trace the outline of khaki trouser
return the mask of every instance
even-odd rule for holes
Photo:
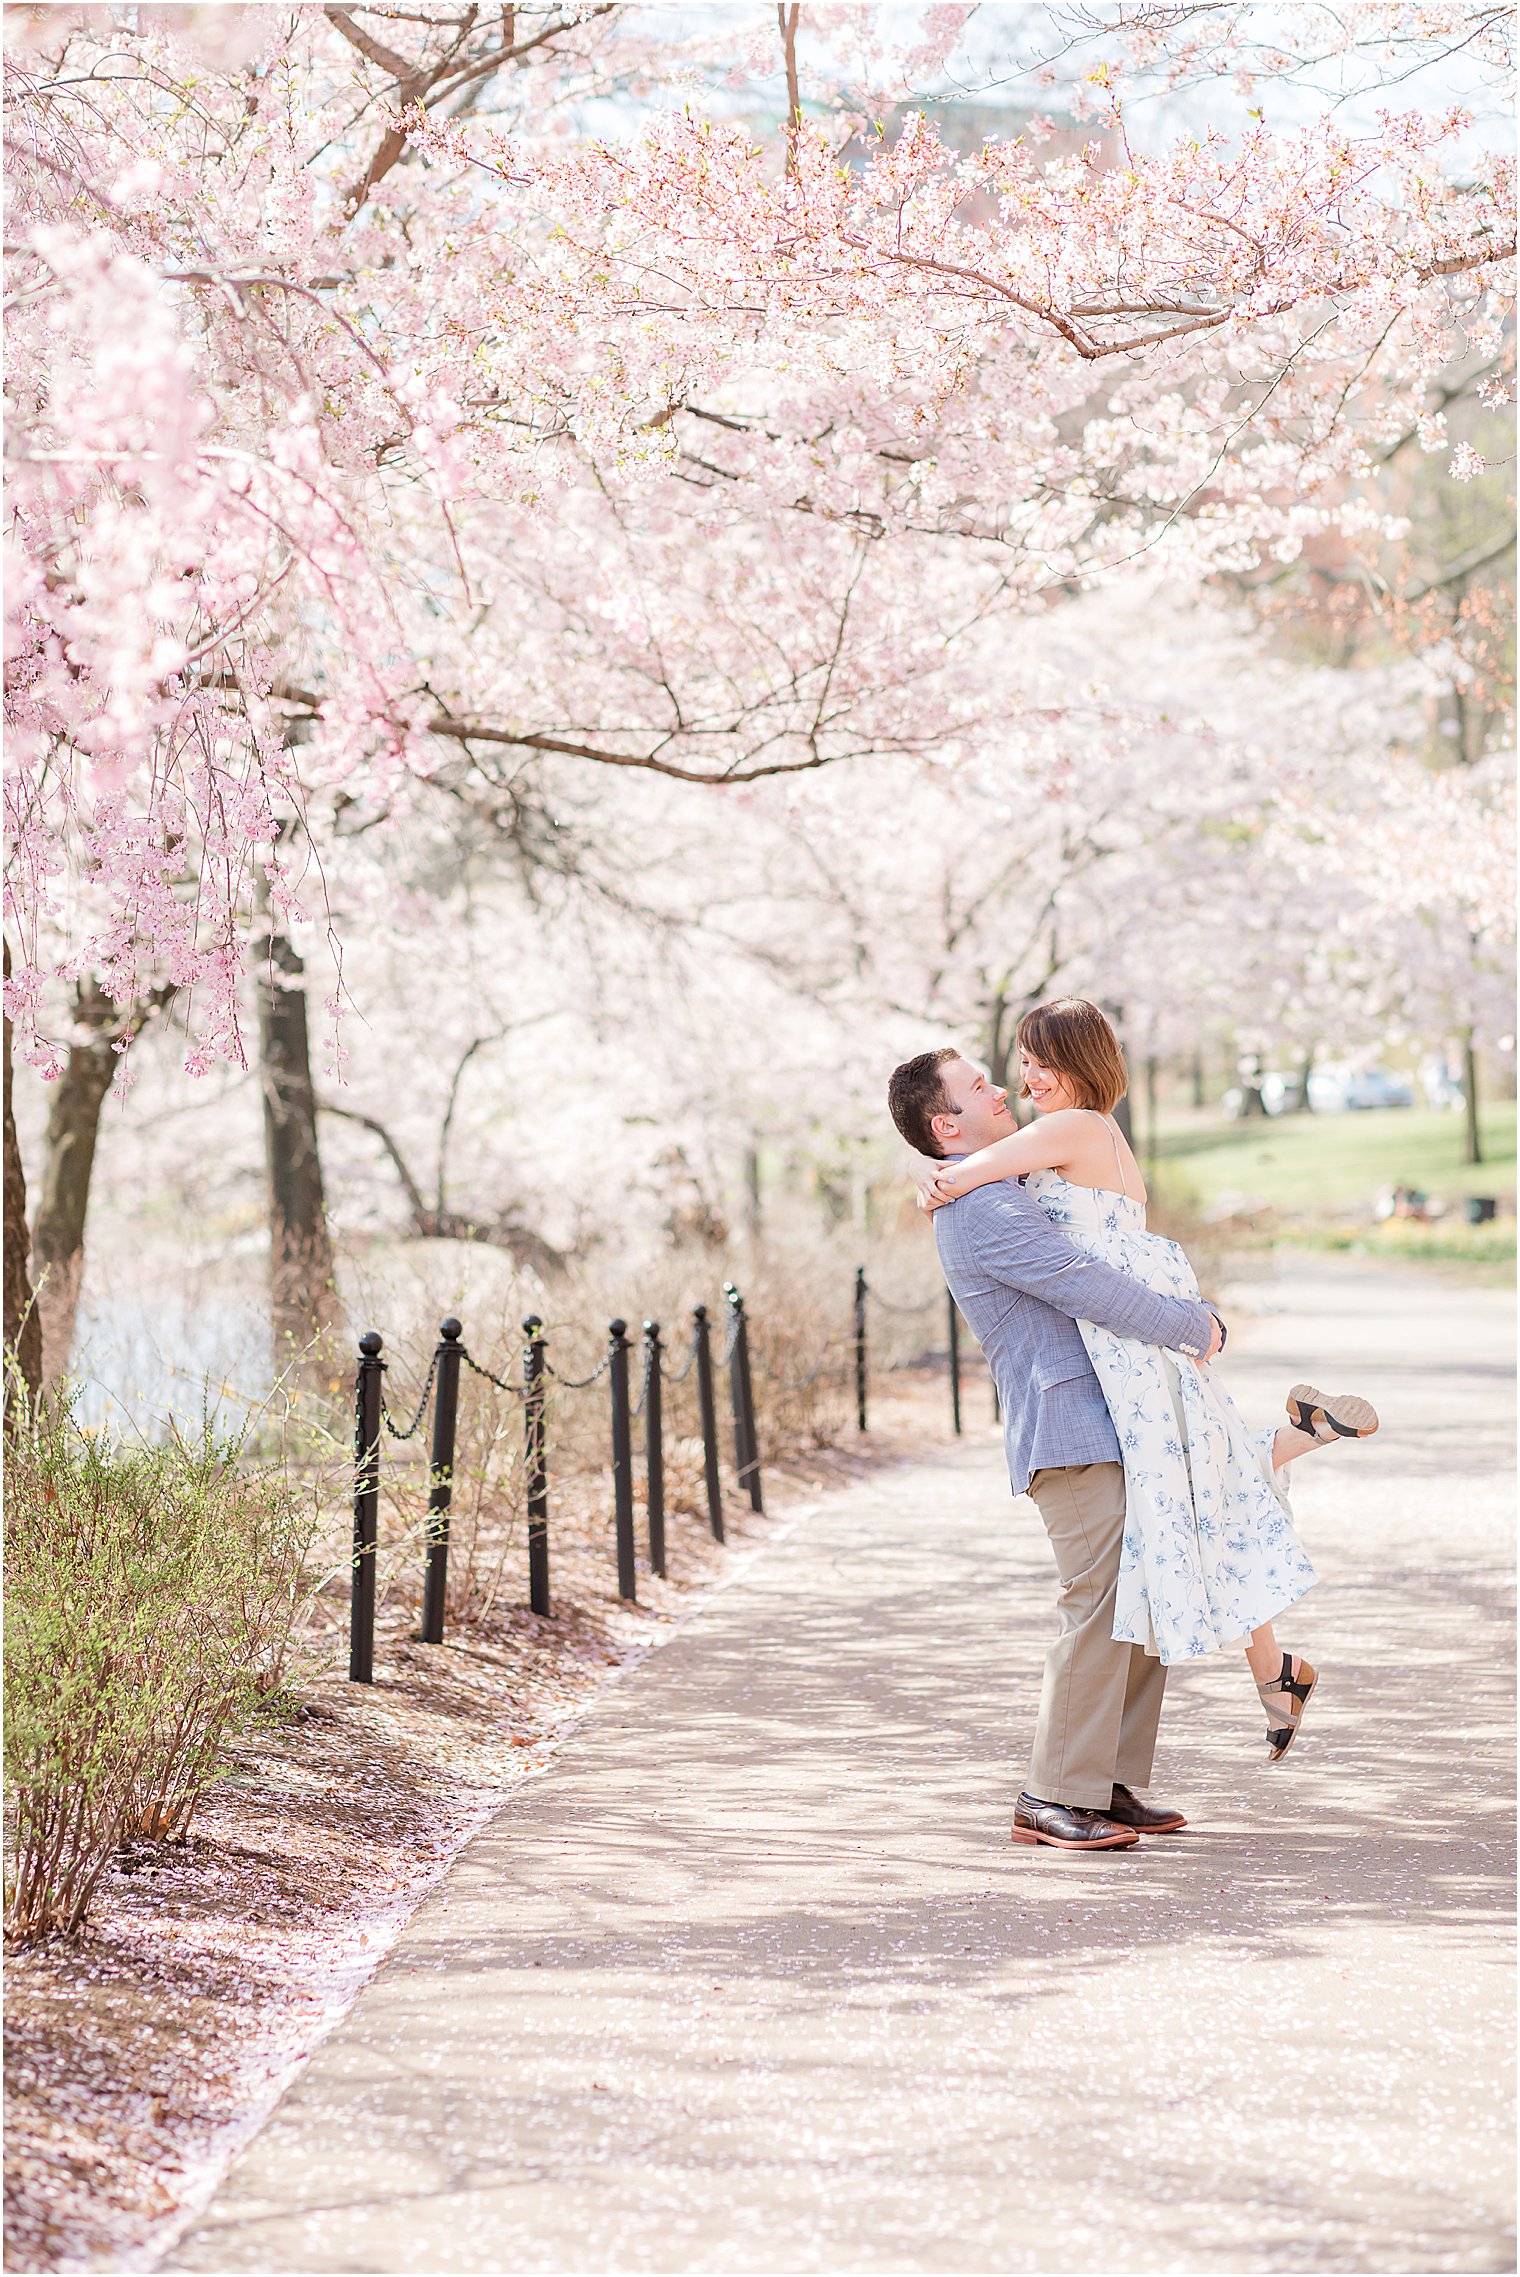
[[[1060,1632],[1047,1657],[1038,1723],[1026,1781],[1027,1792],[1041,1799],[1092,1808],[1107,1808],[1115,1782],[1140,1790],[1149,1784],[1166,1676],[1165,1665],[1139,1647],[1113,1639],[1114,1602],[1125,1516],[1124,1472],[1117,1462],[1040,1469],[1028,1486],[1050,1537],[1060,1577]]]

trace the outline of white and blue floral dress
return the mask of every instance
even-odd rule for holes
[[[1126,1512],[1113,1633],[1174,1665],[1238,1643],[1299,1599],[1316,1579],[1271,1466],[1272,1432],[1253,1433],[1209,1369],[1083,1320],[1078,1323],[1120,1441],[1126,1478]],[[1026,1189],[1076,1246],[1159,1293],[1196,1300],[1201,1292],[1181,1247],[1146,1229],[1144,1203],[1124,1194],[1072,1185],[1051,1169],[1030,1175]]]

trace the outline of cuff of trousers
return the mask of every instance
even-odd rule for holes
[[[1110,1781],[1106,1787],[1098,1787],[1080,1782],[1075,1786],[1068,1782],[1059,1782],[1057,1792],[1039,1797],[1041,1801],[1060,1804],[1066,1807],[1095,1811],[1106,1810],[1111,1806],[1113,1786],[1117,1781]],[[1034,1792],[1026,1785],[1024,1792]]]

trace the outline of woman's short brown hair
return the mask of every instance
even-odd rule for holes
[[[1072,1088],[1078,1105],[1109,1114],[1128,1088],[1128,1070],[1115,1029],[1099,1007],[1087,1000],[1069,997],[1031,1008],[1018,1022],[1017,1044],[1042,1066],[1065,1078]],[[1027,1086],[1020,1095],[1028,1098]]]

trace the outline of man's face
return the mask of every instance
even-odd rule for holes
[[[1007,1105],[1007,1090],[993,1084],[986,1069],[959,1056],[945,1063],[941,1071],[945,1092],[954,1105],[954,1115],[938,1114],[932,1118],[932,1130],[945,1152],[960,1154],[972,1152],[1010,1133],[1017,1125]]]

